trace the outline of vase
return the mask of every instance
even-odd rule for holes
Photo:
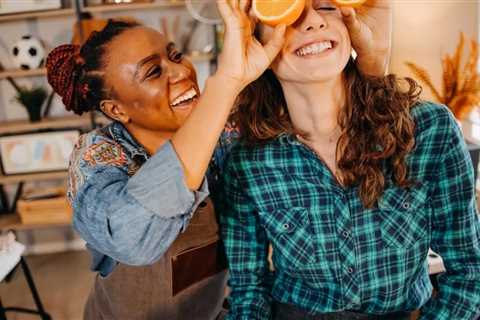
[[[30,122],[36,122],[40,121],[42,117],[41,113],[42,109],[42,105],[32,105],[26,107]]]

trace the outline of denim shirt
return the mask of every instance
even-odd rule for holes
[[[87,243],[87,247],[92,256],[91,269],[106,277],[120,263],[131,265],[149,265],[160,259],[176,238],[180,232],[184,231],[197,207],[209,194],[207,179],[205,179],[198,191],[191,192],[185,183],[182,166],[170,141],[164,144],[151,158],[142,146],[133,138],[122,124],[115,122],[103,128],[95,130],[81,136],[71,155],[68,184],[68,198],[74,211],[73,227]],[[213,165],[209,172],[212,177],[220,166],[226,150],[225,143],[221,143],[215,152]]]

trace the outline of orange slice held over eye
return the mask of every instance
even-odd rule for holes
[[[281,24],[290,25],[294,23],[301,15],[304,9],[305,5],[305,0],[253,0],[252,7],[253,12],[255,15],[261,22],[271,26],[275,26]]]
[[[368,0],[332,0],[336,5],[340,6],[357,7],[361,6],[361,5],[367,1]]]

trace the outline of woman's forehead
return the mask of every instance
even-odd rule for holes
[[[138,59],[140,61],[146,55],[154,53],[163,53],[166,51],[166,47],[168,43],[166,37],[161,33],[153,29],[141,26],[126,30],[113,39],[109,46],[109,56],[113,58],[118,58],[124,60]]]

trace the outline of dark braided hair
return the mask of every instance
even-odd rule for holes
[[[118,20],[109,20],[106,26],[100,31],[92,33],[88,39],[81,47],[76,45],[62,45],[51,51],[47,58],[46,66],[48,82],[56,93],[61,96],[66,109],[80,115],[87,111],[99,110],[101,101],[109,98],[105,89],[103,75],[105,46],[114,38],[126,30],[139,26],[137,22],[130,22]]]

